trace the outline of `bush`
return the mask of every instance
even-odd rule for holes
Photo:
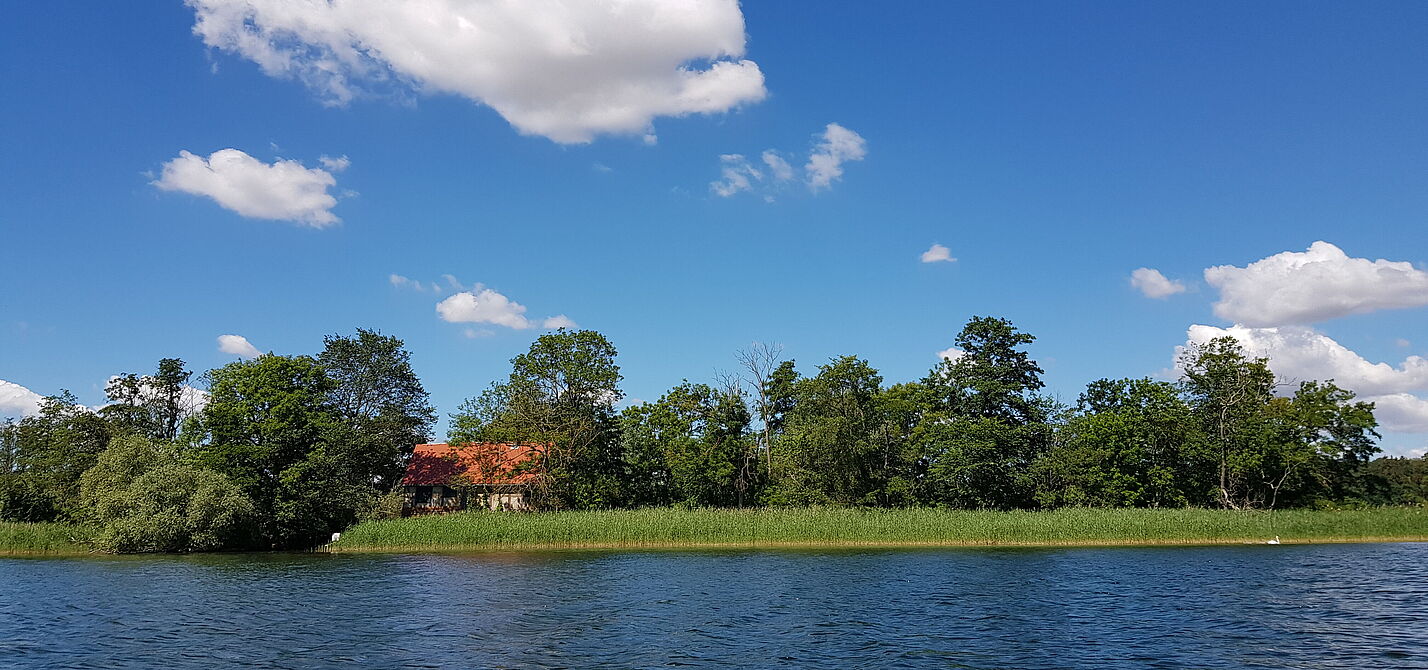
[[[89,515],[99,528],[93,543],[99,550],[120,553],[209,551],[233,547],[244,542],[253,514],[253,505],[229,479],[220,474],[183,461],[171,446],[153,443],[141,437],[126,437],[115,440],[81,479],[82,497]]]
[[[404,506],[404,494],[400,491],[392,491],[384,494],[372,496],[364,507],[359,510],[358,517],[359,521],[374,521],[401,518]]]

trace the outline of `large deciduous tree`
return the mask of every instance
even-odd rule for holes
[[[1052,404],[1037,392],[1043,387],[1042,370],[1022,347],[1036,341],[1034,336],[1017,330],[1009,320],[989,317],[973,317],[954,340],[960,353],[941,362],[922,382],[927,391],[929,411],[922,417],[916,432],[927,473],[921,483],[922,497],[932,503],[960,507],[1001,509],[1034,505],[1034,487],[1031,466],[1045,448],[1048,432],[1046,421]]]
[[[1179,358],[1183,387],[1207,436],[1207,457],[1214,465],[1214,504],[1227,508],[1242,509],[1262,503],[1258,478],[1275,436],[1268,410],[1277,383],[1264,358],[1248,358],[1235,338],[1223,337],[1189,347]]]
[[[750,414],[742,396],[733,389],[717,390],[707,385],[685,383],[669,391],[657,401],[628,408],[621,415],[622,443],[626,461],[637,475],[630,480],[630,502],[637,504],[673,503],[683,506],[741,506],[754,495],[748,430]]]
[[[879,496],[884,490],[884,414],[882,404],[881,376],[868,362],[853,356],[843,356],[820,367],[817,375],[797,381],[794,385],[795,402],[783,419],[782,433],[777,442],[774,463],[775,480],[768,493],[769,502],[786,505],[809,504],[870,505],[881,503]]]
[[[210,398],[198,424],[204,438],[197,450],[200,462],[235,481],[255,506],[262,541],[275,546],[298,546],[318,541],[322,536],[306,524],[292,526],[290,517],[280,518],[279,512],[290,508],[294,500],[309,498],[312,477],[296,477],[288,471],[302,464],[304,472],[311,470],[310,459],[335,437],[343,435],[340,414],[330,397],[336,385],[316,360],[307,356],[270,355],[231,363],[210,373]],[[356,486],[350,466],[324,467],[321,475],[346,487]],[[326,464],[325,450],[321,460]]]
[[[346,430],[341,440],[331,446],[334,456],[344,460],[355,476],[367,479],[379,490],[388,490],[399,481],[415,444],[425,442],[436,419],[429,397],[411,366],[409,353],[400,339],[359,328],[354,336],[330,335],[324,339],[325,346],[317,359],[332,382],[328,395],[332,407]]]
[[[6,470],[0,472],[0,519],[19,521],[75,520],[83,511],[79,500],[80,476],[91,466],[108,445],[111,434],[108,424],[98,415],[78,403],[77,398],[67,390],[57,395],[43,398],[38,412],[6,427],[3,452]]]
[[[595,330],[560,330],[540,336],[527,351],[511,360],[513,369],[506,382],[495,384],[477,397],[467,400],[453,417],[450,439],[455,442],[490,441],[529,444],[537,455],[535,503],[550,507],[591,508],[616,506],[621,503],[624,466],[618,435],[618,422],[612,407],[623,395],[618,385],[621,379],[615,346]]]
[[[187,370],[183,361],[176,358],[160,359],[156,374],[143,376],[127,373],[115,376],[106,384],[105,393],[111,404],[101,409],[99,413],[121,432],[132,432],[160,441],[176,441],[185,420],[197,411],[201,402],[201,393],[187,385],[192,373]]]
[[[1092,382],[1080,396],[1076,409],[1055,431],[1050,450],[1036,463],[1038,502],[1045,506],[1079,505],[1113,507],[1177,507],[1200,502],[1208,480],[1192,458],[1203,438],[1198,423],[1174,384],[1146,379],[1104,379]]]

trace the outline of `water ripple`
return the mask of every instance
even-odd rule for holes
[[[424,556],[249,555],[94,559],[0,560],[0,668],[711,668],[1428,668],[1428,544],[1263,547],[878,551],[570,552]]]

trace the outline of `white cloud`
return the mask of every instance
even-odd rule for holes
[[[965,351],[953,347],[937,352],[937,356],[941,359],[952,362],[955,362],[967,354]]]
[[[1228,265],[1208,268],[1204,272],[1206,282],[1220,290],[1220,300],[1214,306],[1216,315],[1240,324],[1257,327],[1314,323],[1349,315],[1366,313],[1382,309],[1407,308],[1428,305],[1428,272],[1416,269],[1410,263],[1349,257],[1341,249],[1327,242],[1317,241],[1304,252],[1285,252],[1256,261],[1243,268]]]
[[[250,359],[263,354],[244,337],[239,335],[226,334],[218,336],[217,340],[219,351],[223,353],[231,354]]]
[[[38,413],[43,396],[21,385],[0,379],[0,416],[28,416]]]
[[[1428,400],[1406,393],[1393,394],[1363,398],[1375,402],[1375,416],[1380,422],[1384,431],[1398,433],[1428,433]]]
[[[320,2],[293,2],[289,0],[185,0],[196,12],[194,32],[209,46],[249,58],[270,76],[298,78],[331,104],[343,104],[364,93],[387,90],[456,94],[493,108],[522,133],[540,135],[562,143],[587,142],[600,133],[649,134],[654,117],[723,112],[765,98],[764,76],[755,62],[742,58],[745,48],[744,21],[737,0],[625,0],[592,3],[586,0],[454,1],[331,0]]]
[[[805,167],[810,187],[815,190],[828,187],[843,174],[842,164],[846,162],[862,160],[867,153],[866,142],[859,134],[836,123],[829,123],[824,130],[821,140],[812,153]]]
[[[775,192],[796,176],[793,166],[775,149],[766,149],[760,155],[760,159],[767,168],[769,179],[742,154],[720,154],[721,179],[710,183],[710,190],[722,197],[730,197],[744,191],[761,191],[766,202],[773,202]],[[863,159],[867,152],[865,140],[857,133],[831,122],[819,136],[818,144],[811,150],[806,167],[808,186],[815,191],[828,187],[843,174],[842,163]]]
[[[319,168],[307,168],[297,161],[279,159],[271,164],[264,163],[235,148],[215,151],[207,159],[184,150],[175,158],[164,164],[160,178],[150,183],[165,191],[178,191],[210,198],[223,207],[248,218],[290,221],[318,228],[334,225],[341,220],[330,211],[338,202],[327,190],[337,182],[331,174]]]
[[[485,329],[465,328],[463,334],[466,338],[471,339],[494,336],[496,331]]]
[[[1179,280],[1171,280],[1165,277],[1159,270],[1142,267],[1133,271],[1131,275],[1131,285],[1148,298],[1165,299],[1172,295],[1185,292],[1186,288],[1183,282]]]
[[[772,176],[778,181],[787,181],[793,179],[794,175],[794,169],[779,153],[774,150],[770,149],[764,151],[761,156],[763,161],[768,167]]]
[[[1405,338],[1397,338],[1395,341],[1395,345],[1400,348],[1408,348],[1412,346],[1411,342]]]
[[[947,262],[955,262],[957,259],[951,256],[949,249],[943,245],[934,243],[930,248],[921,254],[920,259],[922,263]]]
[[[393,273],[389,275],[389,281],[392,286],[399,288],[409,288],[419,291],[427,291],[428,289],[433,292],[439,292],[440,288],[434,281],[429,287],[418,280],[411,279],[401,275]]]
[[[546,318],[542,323],[542,327],[546,329],[573,328],[579,327],[573,320],[562,314]]]
[[[528,310],[525,306],[510,300],[506,296],[491,289],[481,288],[474,291],[465,291],[451,295],[437,304],[436,311],[443,320],[453,323],[488,323],[516,329],[532,328],[532,323],[523,315]]]
[[[1333,379],[1341,386],[1364,396],[1374,396],[1415,391],[1428,391],[1428,360],[1418,356],[1409,356],[1396,367],[1387,363],[1372,363],[1329,337],[1311,328],[1299,326],[1288,326],[1276,328],[1251,328],[1238,325],[1228,328],[1192,324],[1188,331],[1189,342],[1204,343],[1216,337],[1231,336],[1238,340],[1248,354],[1268,357],[1271,369],[1282,378],[1299,381]]]
[[[349,158],[345,155],[335,158],[323,155],[319,157],[319,163],[326,169],[331,172],[339,172],[343,171],[349,167],[351,163]]]
[[[754,182],[763,180],[763,174],[751,165],[742,154],[726,154],[719,157],[722,165],[721,172],[721,179],[710,183],[711,190],[716,194],[722,197],[730,197],[742,191],[752,190]]]

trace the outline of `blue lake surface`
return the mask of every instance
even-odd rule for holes
[[[483,553],[466,555],[347,555],[287,554],[87,559],[0,559],[0,668],[657,668],[680,667],[803,668],[1428,668],[1428,544],[1391,544],[1177,548]]]

